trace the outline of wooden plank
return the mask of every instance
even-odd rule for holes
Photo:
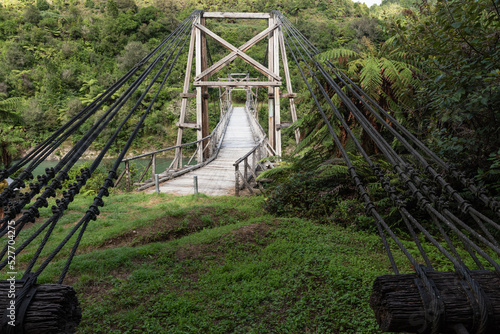
[[[204,18],[209,18],[230,19],[269,19],[270,17],[270,13],[254,13],[232,12],[206,12],[202,14]]]
[[[280,97],[285,98],[294,98],[298,95],[295,93],[282,93],[281,92]]]
[[[238,159],[246,154],[256,145],[247,114],[243,107],[235,107],[228,125],[223,141],[222,147],[217,158],[205,166],[198,169],[194,172],[188,173],[161,184],[161,193],[171,193],[179,195],[188,195],[194,193],[193,182],[193,174],[198,176],[199,188],[199,192],[204,194],[217,196],[222,195],[231,195],[235,193],[235,168],[233,165]],[[155,192],[152,188],[150,192]],[[165,176],[162,180],[166,180]]]
[[[277,86],[281,86],[282,82],[281,81],[277,81],[269,82],[271,81],[264,82],[258,81],[260,82],[255,82],[251,81],[247,82],[239,82],[217,81],[200,81],[198,82],[194,82],[194,86],[198,86],[219,87],[255,87],[255,86],[259,87],[261,86],[266,87],[270,86],[272,87]]]
[[[195,27],[204,32],[210,36],[222,45],[227,48],[231,51],[235,52],[238,56],[258,70],[265,75],[270,75],[276,80],[281,80],[281,78],[273,73],[268,71],[264,66],[257,61],[240,50],[222,38],[205,27],[201,26],[200,24],[196,24]]]
[[[191,98],[196,97],[196,93],[181,93],[178,95],[182,98]]]
[[[199,81],[202,77],[206,76],[210,76],[214,74],[223,68],[237,57],[239,55],[235,52],[231,52],[230,54],[224,57],[220,60],[207,69],[198,76],[194,78],[194,81]],[[264,38],[272,31],[278,28],[280,25],[275,25],[272,27],[270,27],[260,33],[239,47],[238,50],[245,52],[257,43]],[[242,72],[238,74],[243,74]]]
[[[199,127],[197,123],[195,122],[182,122],[184,123],[177,122],[176,125],[177,127],[182,128],[188,128],[199,129]]]

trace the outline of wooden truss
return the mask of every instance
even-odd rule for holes
[[[208,87],[268,87],[269,105],[269,142],[278,154],[281,155],[281,129],[290,125],[289,122],[280,122],[280,97],[285,97],[289,99],[291,114],[294,123],[297,119],[294,99],[297,94],[293,94],[281,25],[281,21],[270,13],[239,13],[207,12],[200,15],[193,23],[183,91],[180,95],[182,99],[180,117],[178,127],[177,145],[181,145],[184,128],[193,128],[197,130],[197,136],[199,140],[209,135],[208,112]],[[206,27],[207,18],[230,19],[268,19],[268,28],[237,48]],[[208,79],[238,57],[253,67],[267,77],[268,81],[241,81],[235,80],[225,81],[221,80],[209,81]],[[208,35],[229,50],[229,54],[211,66],[207,68],[207,52],[206,39]],[[266,37],[268,38],[268,68],[245,53],[250,48]],[[187,122],[185,117],[189,98],[196,98],[196,122]],[[282,84],[282,80],[279,74],[279,66],[280,50],[283,65],[287,94],[280,94],[280,88]],[[195,55],[195,76],[192,83],[196,88],[196,93],[189,92],[193,62],[193,55]],[[198,162],[203,162],[203,145],[199,145]],[[177,164],[181,166],[180,154],[176,151]],[[297,129],[295,135],[297,143],[300,135]]]

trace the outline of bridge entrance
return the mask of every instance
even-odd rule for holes
[[[265,87],[268,91],[268,136],[270,144],[278,156],[281,155],[281,129],[290,125],[290,122],[281,122],[281,115],[280,98],[288,98],[289,102],[292,121],[296,121],[297,117],[294,99],[296,95],[293,91],[288,66],[282,29],[279,17],[272,13],[239,13],[203,12],[193,21],[183,91],[180,95],[182,99],[180,117],[178,125],[177,145],[181,145],[185,127],[196,129],[198,140],[207,137],[209,133],[208,100],[208,87],[223,88],[230,93],[232,89],[258,87]],[[238,48],[207,28],[206,19],[266,19],[268,27]],[[212,76],[236,59],[240,58],[266,77],[268,81],[259,81],[241,73],[230,74],[228,79],[211,80]],[[207,36],[211,38],[226,48],[230,53],[209,67],[207,60]],[[265,66],[245,53],[249,49],[264,38],[268,38],[268,64]],[[189,98],[196,98],[196,121],[187,121],[186,117]],[[198,148],[198,162],[203,162],[207,157],[203,153],[207,144],[206,142]],[[282,79],[279,72],[280,66],[280,54],[286,85],[286,93],[281,92]],[[181,167],[181,152],[177,149],[175,157],[175,165]],[[295,133],[295,140],[299,142],[299,134],[298,129]],[[195,77],[191,78],[193,63],[195,67]],[[196,88],[196,92],[190,92],[191,83]]]

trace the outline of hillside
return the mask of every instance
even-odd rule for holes
[[[214,1],[197,2],[193,1],[75,0],[69,1],[57,0],[51,1],[39,0],[33,5],[26,1],[10,0],[0,4],[0,59],[4,65],[0,69],[0,103],[16,103],[12,121],[2,119],[0,132],[9,132],[9,137],[2,145],[2,163],[7,165],[23,151],[41,141],[67,121],[124,74],[164,38],[196,7],[209,11],[267,11],[278,9],[287,14],[319,48],[327,49],[333,46],[354,45],[358,39],[367,34],[380,38],[377,23],[368,18],[368,8],[348,0],[332,2],[328,1],[313,1],[280,3],[257,1],[244,4],[240,2]],[[138,152],[170,146],[175,140],[180,101],[178,97],[183,76],[184,66],[179,66],[172,75],[144,126],[139,139],[134,142],[132,149]],[[223,22],[214,22],[210,27],[238,46],[262,29],[258,26],[253,26],[242,34]],[[215,43],[210,43],[209,47],[213,62],[225,55],[225,50]],[[249,52],[265,63],[265,45],[259,44]],[[218,112],[216,104],[219,92],[214,89],[211,93],[211,114],[215,117]],[[93,148],[98,150],[109,134],[103,134]],[[86,129],[82,128],[76,136],[68,142],[69,146],[81,137]],[[123,139],[135,123],[133,119],[123,130]],[[185,141],[195,138],[195,133],[188,132]],[[239,72],[239,66],[236,62],[231,69]],[[185,54],[178,63],[186,63]],[[119,139],[115,151],[121,145]],[[262,99],[266,96],[262,90]],[[304,106],[299,112],[308,108]]]
[[[344,228],[329,224],[320,224],[298,218],[277,218],[262,212],[263,197],[227,197],[209,198],[203,195],[182,197],[163,195],[128,194],[114,196],[102,210],[101,218],[90,225],[64,283],[75,286],[83,311],[83,318],[77,333],[248,333],[252,332],[267,333],[279,332],[294,333],[316,332],[325,333],[377,333],[377,326],[368,303],[372,282],[376,276],[390,273],[390,266],[378,236],[351,228]],[[84,197],[71,206],[51,242],[55,242],[64,236],[92,199]],[[64,265],[69,249],[64,251],[47,269],[39,279],[39,283],[54,282]],[[398,263],[404,263],[403,258],[397,258]],[[29,250],[23,261],[28,260]]]

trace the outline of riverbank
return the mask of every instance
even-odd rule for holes
[[[59,161],[74,147],[69,144],[63,144],[57,149],[47,157],[46,161]],[[131,149],[126,153],[125,158],[129,158],[146,153],[157,151],[159,149],[152,147],[145,147],[140,149]],[[81,157],[82,160],[94,160],[102,151],[89,148],[84,153]],[[175,152],[164,152],[158,155],[163,158],[173,158]],[[106,154],[104,158],[110,160],[115,158],[117,154]],[[21,152],[21,157],[25,155],[35,148],[33,147],[28,149]]]

